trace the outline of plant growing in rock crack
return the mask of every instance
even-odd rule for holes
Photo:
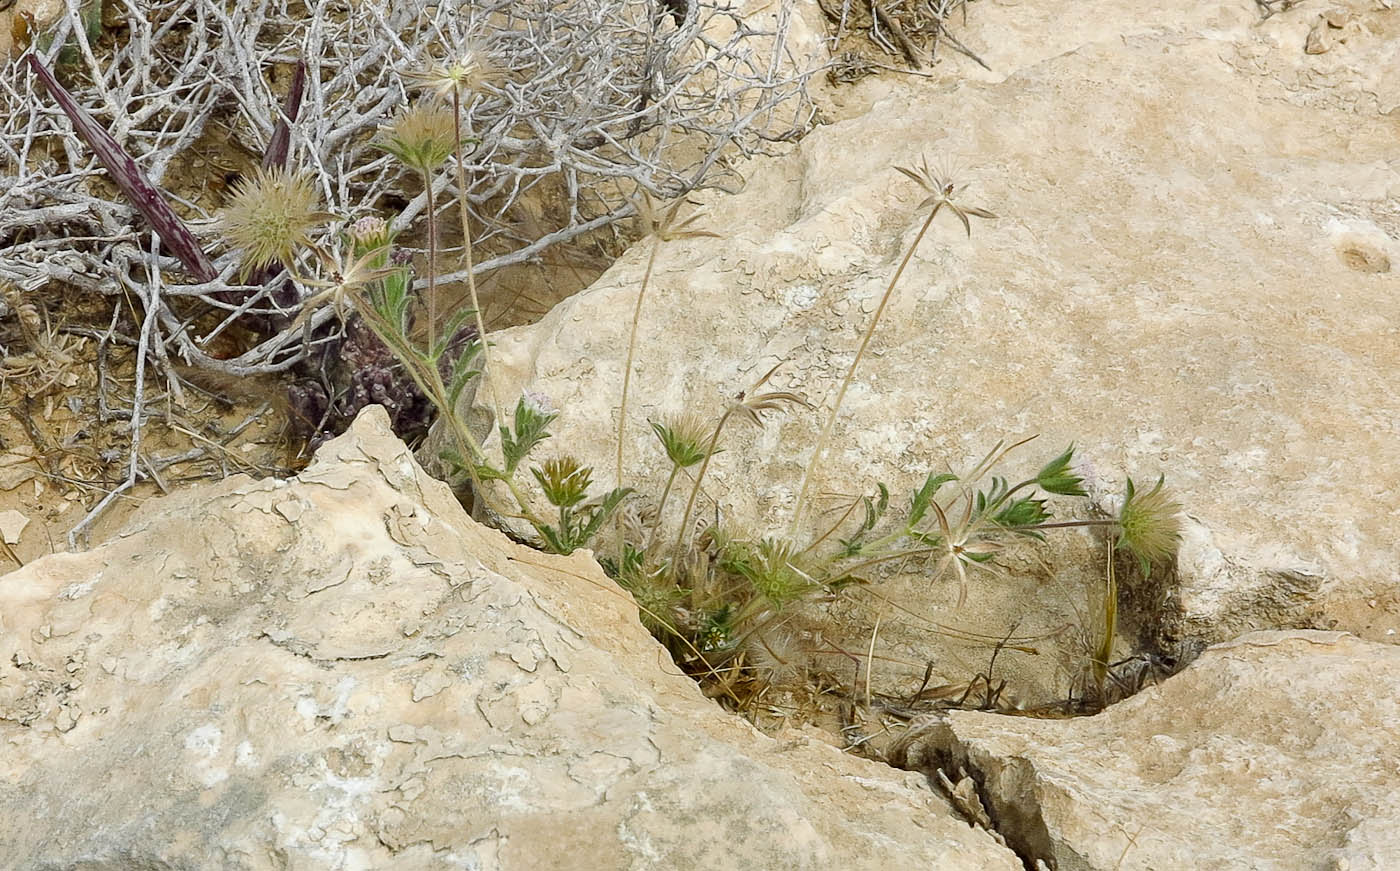
[[[425,314],[430,323],[435,317],[432,275],[436,268],[436,246],[429,244],[429,291],[426,302],[415,298],[410,269],[399,264],[388,223],[379,217],[365,217],[351,224],[338,243],[312,240],[316,223],[332,216],[318,211],[311,188],[296,183],[295,173],[258,173],[243,188],[222,222],[229,241],[244,251],[243,269],[252,272],[276,261],[288,266],[297,284],[318,291],[305,300],[299,320],[306,321],[317,308],[330,303],[342,315],[349,308],[397,358],[420,391],[439,409],[454,443],[453,461],[473,480],[475,494],[498,516],[523,519],[533,526],[548,548],[566,554],[587,541],[616,508],[627,491],[613,491],[595,505],[581,507],[573,497],[560,507],[560,521],[553,525],[534,513],[515,476],[528,452],[548,437],[547,427],[555,416],[523,396],[516,408],[513,424],[499,423],[504,463],[495,465],[465,423],[452,413],[465,387],[481,373],[472,366],[483,346],[480,336],[463,329],[474,312],[465,309],[446,316],[440,330],[430,329],[424,344],[411,335],[417,314]],[[442,131],[451,127],[405,113],[412,123],[397,125],[386,140],[391,152],[419,171],[447,159]],[[497,505],[483,481],[502,481],[511,497],[512,506]],[[295,267],[302,250],[310,251],[317,278]],[[590,470],[579,469],[565,477],[575,487],[588,488]],[[559,480],[559,467],[548,464],[533,471],[551,481]],[[428,217],[430,239],[434,236],[431,208]]]
[[[360,219],[338,240],[314,240],[315,225],[326,217],[292,174],[256,176],[225,220],[230,239],[246,252],[245,270],[283,262],[300,285],[316,292],[305,302],[303,316],[324,303],[353,311],[396,356],[426,397],[439,409],[454,446],[449,458],[472,480],[473,491],[496,517],[527,521],[544,549],[564,554],[588,545],[617,517],[617,546],[605,565],[638,602],[644,621],[688,669],[729,682],[756,669],[785,674],[800,658],[801,639],[795,623],[807,603],[871,581],[884,566],[925,566],[933,582],[946,578],[957,585],[957,604],[963,605],[977,572],[996,569],[996,558],[1012,540],[1039,541],[1056,528],[1099,528],[1113,536],[1113,547],[1133,557],[1144,571],[1173,553],[1180,536],[1178,509],[1160,478],[1152,490],[1139,490],[1130,479],[1118,512],[1112,517],[1056,520],[1050,499],[1087,497],[1073,466],[1073,446],[1043,464],[1035,475],[1015,482],[996,473],[1009,453],[1026,442],[997,446],[966,474],[932,471],[906,500],[895,500],[885,485],[851,503],[828,528],[808,533],[803,526],[812,484],[823,463],[844,399],[911,257],[941,211],[952,212],[971,236],[971,218],[992,219],[992,212],[962,202],[959,182],[922,164],[918,169],[896,168],[929,192],[919,207],[928,212],[885,288],[840,383],[806,465],[787,536],[743,535],[719,520],[720,505],[698,511],[707,475],[728,427],[736,422],[762,428],[769,413],[811,406],[801,395],[771,385],[776,366],[706,419],[693,409],[650,424],[670,468],[650,519],[625,524],[620,509],[629,495],[624,439],[642,308],[661,243],[681,238],[715,235],[678,216],[682,200],[659,209],[644,195],[636,205],[652,243],[633,311],[620,397],[615,460],[618,486],[594,495],[593,468],[564,453],[530,465],[558,414],[539,397],[521,396],[509,420],[495,414],[500,458],[490,454],[454,410],[485,352],[477,307],[441,316],[436,304],[437,249],[433,174],[457,150],[460,191],[461,123],[439,106],[419,106],[406,111],[383,138],[383,148],[419,174],[428,195],[426,293],[421,301],[414,293],[411,271],[396,257],[387,223],[377,218]],[[1116,624],[1114,579],[1111,574],[1094,674],[1106,669]],[[537,513],[520,479],[536,484],[550,509]],[[456,96],[458,72],[441,72],[440,86]],[[425,342],[413,337],[418,316],[427,317]],[[669,509],[677,492],[688,493],[679,514]],[[301,275],[299,260],[307,260],[317,275]],[[460,335],[471,318],[478,322],[468,339]],[[504,506],[492,484],[504,485]]]
[[[997,555],[1013,540],[1043,540],[1048,531],[1067,528],[1103,528],[1116,536],[1116,547],[1134,557],[1146,573],[1152,563],[1172,556],[1180,535],[1178,507],[1159,483],[1148,494],[1137,490],[1130,478],[1120,511],[1112,518],[1056,520],[1049,505],[1050,497],[1086,498],[1079,476],[1072,472],[1073,446],[1043,465],[1035,476],[1014,483],[994,473],[1010,452],[1026,442],[997,446],[966,475],[933,471],[896,511],[888,487],[880,483],[875,493],[855,501],[830,527],[798,545],[811,487],[824,458],[843,400],[906,267],[940,211],[952,212],[971,236],[971,218],[994,219],[991,211],[962,202],[962,185],[950,173],[931,170],[925,160],[917,169],[895,167],[929,194],[917,207],[928,213],[887,284],[839,387],[804,472],[788,536],[744,538],[713,522],[697,538],[695,507],[722,431],[734,417],[762,426],[762,413],[807,402],[787,391],[763,390],[773,371],[725,407],[709,434],[695,413],[651,425],[671,465],[649,532],[619,544],[620,558],[607,565],[637,599],[649,627],[663,640],[678,636],[684,643],[671,648],[689,667],[708,674],[741,669],[746,664],[789,663],[795,639],[789,621],[803,603],[869,580],[880,567],[896,563],[927,565],[933,579],[951,578],[957,583],[959,607],[965,602],[974,572],[994,568]],[[696,470],[669,549],[661,546],[658,534],[675,481],[694,466]],[[1115,590],[1109,589],[1098,659],[1105,663],[1113,643]],[[661,237],[654,241],[638,302],[639,307]],[[617,464],[621,481],[623,429],[619,423]],[[634,313],[631,341],[635,344],[638,315]],[[628,379],[624,374],[624,413]],[[633,363],[629,347],[627,375]]]

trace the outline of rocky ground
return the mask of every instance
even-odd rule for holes
[[[1394,392],[1400,302],[1392,263],[1400,262],[1400,91],[1384,71],[1400,60],[1400,17],[1372,2],[1350,4],[1322,24],[1331,48],[1310,54],[1317,13],[1297,8],[1262,19],[1255,4],[1202,2],[1146,15],[1138,6],[1101,5],[1091,17],[1025,3],[987,6],[967,26],[991,67],[945,83],[910,77],[866,81],[841,94],[840,121],[814,131],[786,156],[754,168],[741,195],[707,198],[705,226],[724,235],[667,244],[653,271],[633,379],[632,480],[644,494],[658,492],[668,468],[643,423],[689,407],[708,416],[778,363],[772,383],[827,408],[887,282],[923,222],[915,207],[926,193],[894,167],[954,164],[963,204],[992,210],[997,220],[940,218],[913,257],[850,391],[819,486],[833,510],[884,481],[901,501],[932,471],[964,472],[1001,441],[1040,435],[1001,471],[1017,481],[1070,442],[1077,445],[1093,496],[1108,506],[1128,475],[1142,483],[1165,473],[1187,512],[1186,538],[1171,576],[1125,580],[1124,614],[1138,636],[1121,657],[1277,627],[1340,629],[1388,643],[1400,632],[1400,515],[1387,497],[1400,467],[1400,407]],[[923,571],[888,579],[881,589],[907,619],[886,613],[878,635],[894,663],[875,677],[905,686],[935,660],[935,677],[954,683],[987,667],[987,644],[948,637],[947,625],[981,637],[1038,639],[1036,656],[1005,655],[997,665],[1025,706],[1065,697],[1103,572],[1100,544],[1086,535],[1054,540],[1048,564],[1027,555],[1011,574],[974,584],[962,609],[956,584],[930,585]],[[610,469],[628,319],[649,251],[639,245],[591,287],[557,306],[541,322],[499,336],[500,396],[530,390],[561,410],[556,437],[585,460]],[[755,535],[784,531],[822,415],[788,413],[759,430],[733,430],[705,479],[712,496]],[[831,612],[845,650],[864,650],[882,608],[842,603]]]

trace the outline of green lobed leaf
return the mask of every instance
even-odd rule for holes
[[[1003,527],[1014,530],[1032,527],[1050,520],[1051,514],[1045,510],[1045,500],[1026,497],[1011,502],[999,511],[993,518],[994,522]]]
[[[949,473],[936,474],[930,473],[924,483],[911,499],[909,514],[907,525],[911,528],[915,526],[924,518],[933,499],[937,492],[944,484],[957,480],[957,476]]]
[[[506,462],[506,475],[512,475],[525,456],[540,442],[548,438],[547,426],[557,417],[557,413],[543,411],[523,397],[518,400],[514,415],[514,432],[502,424],[500,428],[503,454]]]

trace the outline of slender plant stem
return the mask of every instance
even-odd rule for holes
[[[430,173],[425,169],[422,175],[427,199],[427,221],[429,256],[427,279],[427,347],[430,353],[435,344],[435,337],[437,314],[437,293],[436,282],[437,260],[436,216],[435,197]],[[444,413],[451,413],[446,408]]]
[[[1040,523],[1026,529],[1037,531],[1046,529],[1069,528],[1102,527],[1118,527],[1121,523],[1116,519],[1084,519],[1078,520],[1057,521]],[[1017,528],[1017,532],[1023,531]]]
[[[442,413],[463,460],[475,494],[495,513],[503,517],[523,519],[537,527],[541,521],[539,517],[531,511],[523,493],[513,479],[507,478],[504,482],[519,508],[518,512],[511,512],[495,502],[476,469],[476,464],[487,461],[481,445],[460,418],[448,410],[448,393],[435,364],[428,360],[399,332],[370,305],[357,297],[353,300],[357,310],[371,329],[405,364],[405,369],[418,387]]]
[[[838,390],[833,406],[808,463],[795,505],[789,538],[796,539],[806,509],[808,493],[815,472],[824,458],[828,442],[848,388],[865,353],[877,326],[901,276],[932,223],[938,211],[935,207],[925,220],[913,242],[905,254],[884,292],[859,346],[856,354]]]
[[[641,313],[646,292],[648,288],[655,261],[661,242],[660,238],[655,238],[650,251],[641,285],[638,291],[631,323],[628,347],[624,369],[619,411],[616,445],[616,486],[623,486],[624,443],[627,408],[634,357]],[[615,527],[618,533],[618,554],[620,563],[623,546],[621,531],[621,516],[619,512],[615,520]]]
[[[456,176],[461,227],[466,262],[465,266],[470,302],[473,310],[482,356],[482,379],[486,384],[494,420],[499,424],[503,419],[500,403],[492,377],[494,370],[491,364],[485,325],[474,276],[474,258],[472,234],[470,229],[464,158],[462,143],[460,94],[454,87],[453,94],[453,115],[456,138]]]
[[[1106,547],[1107,551],[1106,558],[1107,570],[1102,633],[1091,666],[1101,704],[1105,701],[1103,697],[1104,684],[1116,636],[1117,590],[1112,539],[1108,538]]]
[[[684,511],[681,517],[679,529],[674,548],[674,557],[678,562],[681,557],[690,526],[690,517],[700,490],[703,479],[711,459],[715,454],[719,436],[724,426],[734,411],[732,405],[721,417],[717,424],[706,449],[704,458],[698,471]]]
[[[861,501],[857,499],[852,501],[838,519],[828,527],[827,531],[811,541],[798,552],[799,556],[811,552],[834,534],[849,518]],[[902,531],[896,535],[906,534]]]
[[[678,476],[681,466],[673,463],[672,468],[662,493],[656,517],[643,550],[650,550],[654,544],[664,516],[664,511],[675,481]]]

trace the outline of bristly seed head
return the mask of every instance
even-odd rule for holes
[[[1182,536],[1181,507],[1164,487],[1164,477],[1160,477],[1153,489],[1144,493],[1136,490],[1130,477],[1127,482],[1125,498],[1118,519],[1120,532],[1118,547],[1125,549],[1137,557],[1144,575],[1150,573],[1152,563],[1168,559],[1175,555]]]
[[[310,175],[286,169],[259,169],[236,186],[222,217],[221,226],[230,243],[245,253],[240,269],[241,280],[246,280],[252,273],[275,263],[290,265],[297,250],[312,245],[310,231],[333,216],[318,209],[318,196]]]
[[[374,145],[391,154],[407,166],[425,175],[438,168],[455,150],[457,133],[452,111],[440,105],[429,103],[420,103],[399,113],[388,127],[382,128]]]
[[[435,60],[426,70],[407,73],[405,77],[418,86],[430,90],[439,98],[447,99],[456,94],[466,104],[471,95],[485,93],[489,87],[494,86],[504,77],[499,67],[492,59],[484,43],[469,41],[451,60]]]
[[[675,466],[686,469],[704,460],[713,427],[692,410],[668,417],[664,423],[651,422],[651,427],[661,442],[669,460]]]
[[[698,228],[693,225],[704,216],[700,210],[682,220],[678,220],[678,214],[681,206],[687,202],[684,196],[676,198],[664,207],[659,206],[643,188],[633,200],[639,218],[640,226],[643,234],[666,242],[684,239],[706,237],[721,238],[720,234]]]

